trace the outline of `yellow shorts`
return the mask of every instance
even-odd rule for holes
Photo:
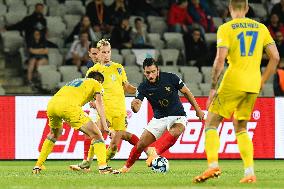
[[[74,105],[67,104],[66,102],[53,100],[48,103],[47,109],[47,113],[49,120],[49,126],[52,128],[61,128],[62,126],[62,122],[63,120],[68,123],[71,127],[77,130],[87,123],[92,120],[88,117],[88,116],[82,109],[82,107]]]
[[[234,112],[234,118],[238,120],[250,120],[251,115],[256,99],[258,95],[257,93],[251,93],[240,91],[220,90],[216,95],[213,100],[209,108],[209,112],[212,112],[220,115],[225,118],[229,119]]]
[[[117,131],[125,131],[126,129],[126,123],[127,125],[126,119],[126,115],[124,114],[119,115],[115,115],[107,114],[106,112],[106,118],[109,123],[109,128],[114,130]]]

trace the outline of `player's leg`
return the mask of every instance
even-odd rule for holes
[[[210,112],[209,111],[205,122],[205,148],[207,159],[208,165],[208,169],[206,170],[200,175],[194,178],[192,181],[196,183],[203,182],[210,178],[218,177],[221,173],[218,162],[218,154],[220,143],[219,135],[217,131],[217,129],[219,125],[223,119],[223,117],[217,114]]]
[[[84,161],[92,162],[94,155],[94,149],[92,144],[91,146],[91,139],[88,137],[86,137],[84,141],[84,159],[82,163],[84,163]],[[97,113],[96,110],[91,107],[90,108],[90,112],[89,116],[91,117],[92,121],[96,123],[97,127],[102,131],[103,129],[101,123],[101,122]]]
[[[91,170],[91,166],[93,159],[93,158],[95,154],[93,144],[92,146],[90,137],[86,137],[84,141],[84,157],[83,161],[78,164],[73,164],[69,166],[71,170],[77,170],[75,171],[82,170],[86,172],[92,171]],[[100,131],[103,131],[103,127],[102,127],[100,119],[96,113],[96,115],[92,115],[96,117],[92,117],[91,115],[92,120],[95,120],[95,122]],[[109,123],[107,120],[107,124],[109,125]]]
[[[236,135],[238,146],[240,153],[242,159],[244,164],[244,178],[239,182],[256,182],[256,178],[254,173],[253,158],[253,145],[252,141],[249,136],[246,129],[247,121],[245,120],[235,120],[234,118],[233,124],[234,122],[234,127]]]
[[[256,182],[256,177],[254,173],[253,151],[253,144],[247,132],[247,123],[250,118],[256,98],[257,98],[257,94],[251,93],[247,93],[245,97],[239,104],[234,114],[234,118],[233,122],[236,136],[240,154],[244,164],[244,178],[239,181],[242,183],[249,183]]]
[[[118,146],[121,141],[122,133],[122,131],[114,131],[114,135],[112,136],[111,141],[107,149],[107,162],[109,162],[111,158],[113,158],[117,152],[118,150]]]
[[[122,131],[121,136],[122,139],[129,142],[130,144],[134,146],[138,143],[139,139],[136,135],[127,131]]]
[[[60,113],[60,108],[62,107],[57,105],[59,104],[51,100],[48,104],[47,109],[47,114],[49,121],[50,132],[49,133],[42,146],[39,157],[33,170],[34,175],[35,174],[37,174],[41,171],[42,167],[48,156],[52,151],[56,141],[61,136],[62,130],[62,119],[59,115],[58,117],[58,110]]]
[[[87,161],[91,160],[90,159],[89,156],[91,157],[92,157],[94,156],[90,154],[90,156],[89,153],[92,153],[93,149],[91,151],[90,149],[91,147],[92,149],[91,140],[90,138],[86,136],[84,140],[84,159],[82,160]]]
[[[137,144],[133,147],[127,160],[123,168],[119,170],[123,173],[128,172],[130,172],[129,171],[131,167],[135,162],[141,155],[141,154],[147,146],[148,146],[156,140],[156,137],[149,131],[145,129],[140,138]]]
[[[171,116],[166,119],[168,119],[170,123],[167,127],[167,129],[161,137],[156,141],[148,147],[147,154],[149,158],[146,160],[148,166],[151,166],[152,159],[156,158],[155,157],[155,156],[160,155],[167,150],[172,146],[173,146],[179,137],[184,131],[187,121],[186,117],[182,116]]]
[[[136,135],[127,131],[123,131],[125,132],[122,132],[122,134],[121,138],[126,141],[127,141],[132,145],[134,146],[138,143],[139,139]],[[125,127],[127,128],[128,123],[127,120],[127,115],[125,118]]]
[[[209,109],[207,117],[205,123],[205,150],[207,158],[208,165],[208,169],[204,171],[201,175],[199,175],[192,180],[196,183],[203,182],[210,178],[218,177],[221,173],[218,162],[218,154],[220,143],[219,135],[217,131],[218,126],[222,122],[223,118],[230,118],[237,105],[239,102],[239,94],[236,93],[238,92],[225,90],[220,90],[211,103]]]
[[[92,139],[92,143],[91,144],[94,148],[94,154],[96,155],[100,174],[104,174],[112,172],[111,168],[108,167],[106,161],[106,146],[101,132],[94,122],[85,114],[81,107],[79,107],[72,109],[69,113],[67,118],[66,116],[66,120],[68,120],[71,126],[72,127],[81,131],[91,138]],[[88,167],[81,167],[80,166],[81,170],[88,169]]]
[[[44,142],[41,149],[40,154],[36,163],[35,167],[33,168],[33,172],[34,174],[38,174],[41,171],[42,167],[48,156],[52,151],[56,141],[61,136],[62,130],[62,122],[60,118],[54,117],[49,117],[49,125],[51,128],[50,132]]]
[[[116,116],[108,115],[107,116],[109,123],[109,128],[113,130],[114,130],[114,135],[113,135],[109,146],[107,150],[107,162],[109,162],[111,158],[113,158],[117,152],[118,148],[119,143],[120,144],[122,137],[123,134],[126,129],[126,127],[125,114],[121,114],[120,116]]]
[[[165,120],[161,119],[157,119],[153,118],[148,124],[141,136],[137,144],[137,145],[134,146],[131,151],[128,159],[125,164],[123,168],[128,171],[129,171],[130,168],[140,156],[143,151],[158,138],[163,134],[166,129],[167,125],[165,124]]]

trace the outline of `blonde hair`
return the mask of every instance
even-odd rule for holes
[[[99,49],[103,46],[110,46],[110,43],[108,39],[102,39],[98,41],[96,47],[97,48]]]
[[[230,0],[230,4],[234,10],[239,9],[237,10],[242,10],[246,9],[246,8],[248,5],[248,0]]]

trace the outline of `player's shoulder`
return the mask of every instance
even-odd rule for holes
[[[117,68],[123,68],[123,65],[119,63],[115,62],[112,62],[111,66]]]
[[[220,25],[218,28],[218,31],[222,30],[226,30],[229,26],[230,28],[231,23],[232,25],[232,21],[233,20],[229,21]]]
[[[174,73],[170,72],[160,72],[160,74],[161,78],[165,79],[169,79],[170,80],[174,78],[175,78],[179,77]]]
[[[138,87],[138,90],[141,91],[147,88],[147,83],[148,82],[144,81],[140,83]]]
[[[100,83],[96,80],[92,78],[86,78],[82,81],[85,83],[92,84],[90,85],[95,85],[99,84],[100,86]]]
[[[99,68],[100,64],[98,63],[95,64],[87,70],[89,71],[87,72],[95,71]]]

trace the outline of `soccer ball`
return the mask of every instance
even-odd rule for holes
[[[152,164],[151,168],[154,172],[163,173],[167,172],[169,169],[169,164],[168,160],[165,157],[159,156],[158,157],[152,160]]]

